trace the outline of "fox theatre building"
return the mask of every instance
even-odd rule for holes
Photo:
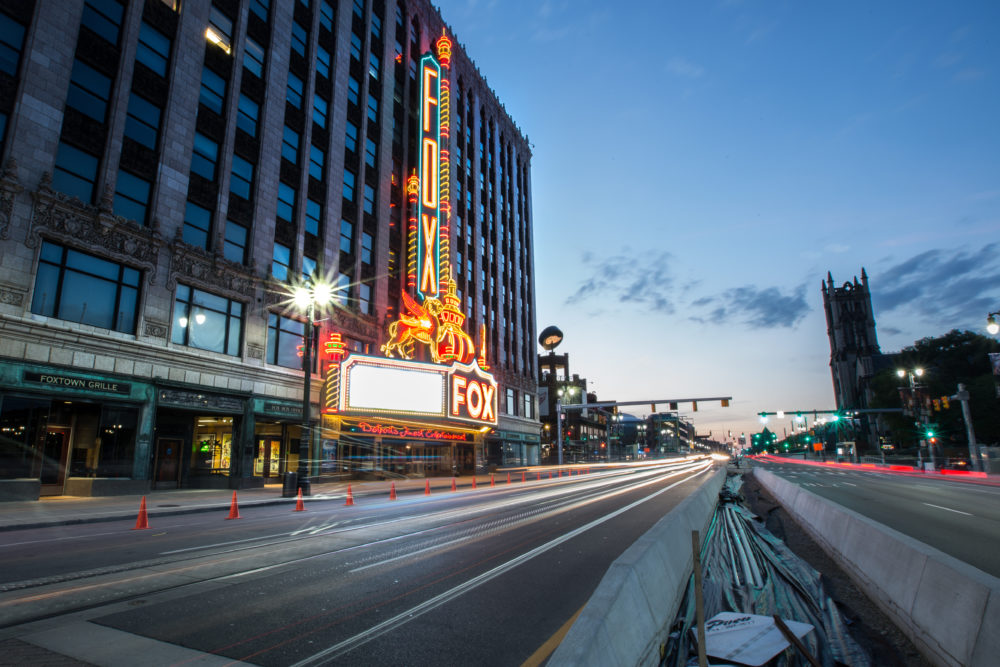
[[[325,379],[320,449],[320,472],[341,472],[428,476],[470,473],[485,464],[485,438],[497,426],[498,386],[486,363],[486,325],[481,326],[478,357],[475,343],[464,328],[466,320],[451,272],[449,253],[450,216],[448,152],[441,147],[449,132],[448,114],[450,41],[445,36],[437,43],[440,61],[428,52],[420,61],[420,117],[416,171],[406,182],[409,240],[406,287],[401,293],[400,316],[388,326],[386,342],[378,349],[384,356],[345,354],[335,331],[326,346],[331,355]]]

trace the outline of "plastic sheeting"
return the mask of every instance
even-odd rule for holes
[[[738,476],[728,478],[707,536],[703,538],[701,560],[702,564],[704,615],[707,620],[721,612],[733,612],[773,616],[811,624],[815,628],[802,639],[807,649],[825,667],[833,667],[838,664],[865,667],[871,666],[870,656],[850,636],[840,613],[822,585],[819,573],[792,552],[748,511],[736,503],[742,481]],[[692,577],[671,631],[661,665],[665,667],[696,666],[698,662],[695,623],[694,577]],[[778,667],[808,665],[809,661],[791,646],[766,664]],[[733,664],[710,658],[708,664]]]

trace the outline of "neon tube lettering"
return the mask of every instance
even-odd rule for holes
[[[452,414],[457,417],[460,413],[459,406],[465,403],[465,396],[463,391],[465,388],[467,382],[465,378],[457,375],[453,377],[452,384]]]

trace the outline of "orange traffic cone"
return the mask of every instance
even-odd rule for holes
[[[451,491],[454,492],[457,490],[457,487],[455,478],[452,479]]]
[[[136,524],[133,529],[135,530],[144,529],[149,529],[146,505],[146,499],[143,495],[141,502]]]
[[[476,478],[474,475],[472,478],[472,486],[471,484],[472,489],[476,489],[477,487],[476,482]]]
[[[345,506],[353,506],[354,502],[351,487],[349,483],[346,498]]]
[[[495,487],[495,480],[494,475],[495,474],[491,473],[490,478],[490,485],[491,487]]]
[[[522,478],[521,482],[524,483],[526,480],[526,472],[524,471],[522,471]]]
[[[236,519],[240,518],[237,502],[237,493],[234,489],[229,516],[228,515],[227,520]]]
[[[394,482],[391,483],[390,494],[390,500],[396,500],[397,498],[395,486]]]
[[[425,483],[425,490],[424,494],[426,495],[430,495],[431,493],[429,482],[428,478]]]
[[[296,506],[293,511],[300,512],[305,510],[303,501],[302,490],[300,487],[298,491]]]
[[[511,479],[509,471],[507,474],[507,484],[509,484],[511,483]]]

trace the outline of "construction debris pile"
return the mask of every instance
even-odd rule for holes
[[[865,650],[853,640],[838,609],[824,590],[819,573],[788,549],[784,543],[769,532],[755,516],[738,504],[741,477],[731,475],[720,493],[720,501],[700,554],[708,664],[733,664],[786,666],[811,665],[869,667],[871,661]],[[699,665],[695,580],[693,575],[663,652],[662,667],[694,666]]]

